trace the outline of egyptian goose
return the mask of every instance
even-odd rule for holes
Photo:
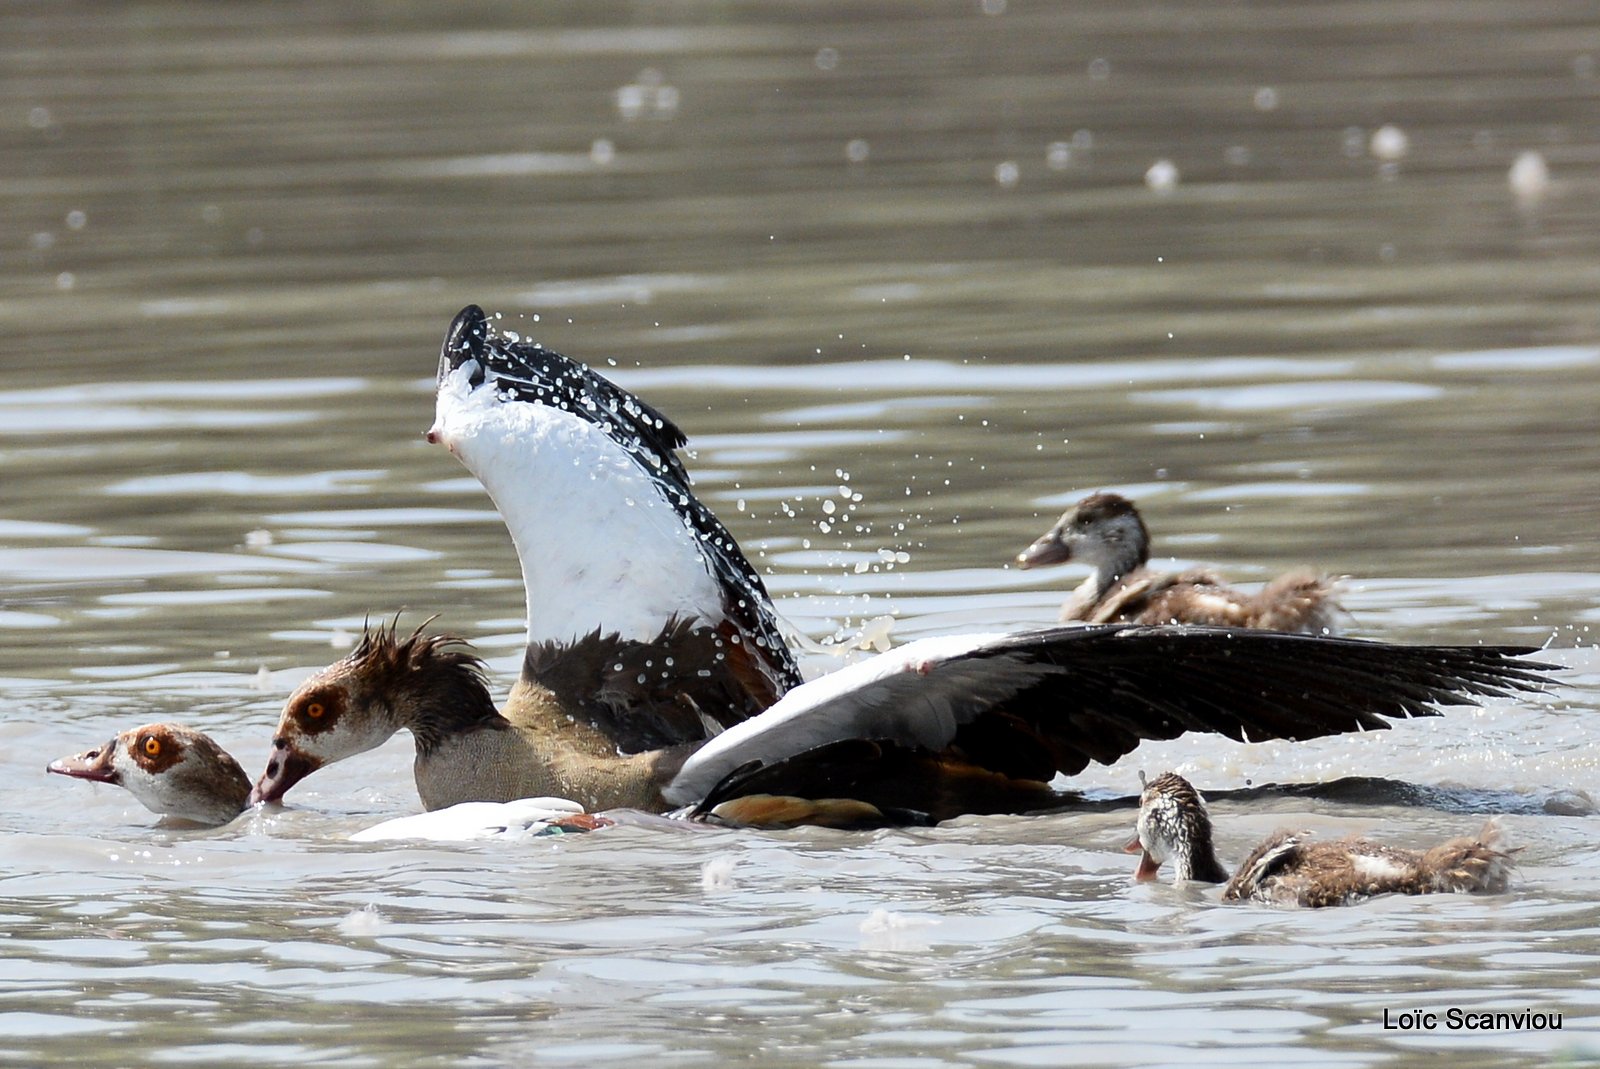
[[[237,761],[204,733],[173,723],[156,723],[120,733],[102,746],[49,763],[47,772],[122,786],[152,812],[200,824],[221,825],[231,821],[246,808],[252,785]]]
[[[526,585],[529,634],[521,672],[502,711],[495,708],[479,659],[452,636],[369,629],[353,652],[298,687],[286,703],[254,800],[274,801],[318,767],[377,746],[404,727],[415,737],[415,780],[425,808],[544,795],[571,798],[590,811],[623,808],[660,812],[681,808],[732,822],[859,825],[942,820],[962,813],[1029,811],[1061,804],[1051,778],[1119,758],[1144,740],[1207,730],[1240,739],[1302,738],[1388,726],[1384,717],[1432,715],[1435,706],[1535,687],[1543,666],[1516,659],[1530,649],[1508,647],[1411,647],[1225,629],[1079,628],[924,639],[802,685],[763,585],[725,528],[695,497],[675,451],[684,437],[664,416],[590,370],[538,346],[494,333],[479,308],[469,306],[451,325],[439,365],[436,421],[426,437],[454,453],[487,487],[512,533]]]
[[[1195,624],[1256,628],[1319,635],[1335,634],[1342,611],[1336,581],[1302,568],[1279,576],[1253,595],[1229,588],[1215,572],[1201,567],[1177,573],[1160,573],[1149,570],[1150,538],[1135,503],[1115,493],[1103,492],[1087,496],[1066,512],[1051,529],[1019,554],[1015,561],[1024,569],[1076,560],[1094,569],[1063,605],[1060,619],[1096,623]]]
[[[1505,850],[1499,828],[1492,820],[1474,837],[1456,837],[1425,851],[1397,848],[1355,837],[1331,841],[1310,840],[1308,833],[1279,830],[1255,848],[1231,879],[1214,852],[1211,821],[1202,796],[1185,778],[1167,771],[1144,783],[1135,837],[1124,848],[1142,856],[1134,878],[1141,881],[1154,879],[1162,862],[1171,859],[1177,879],[1226,884],[1222,900],[1316,907],[1346,905],[1380,894],[1499,893],[1506,892],[1514,862],[1511,851]]]

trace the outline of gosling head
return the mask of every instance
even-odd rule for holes
[[[1018,555],[1016,561],[1022,569],[1075,561],[1091,566],[1104,575],[1125,575],[1148,562],[1149,555],[1149,534],[1133,502],[1115,493],[1103,492],[1088,496],[1069,509],[1052,528]]]
[[[1144,785],[1137,822],[1137,834],[1124,847],[1127,852],[1142,855],[1134,879],[1141,882],[1155,879],[1161,865],[1171,859],[1177,879],[1219,883],[1226,882],[1229,877],[1216,857],[1212,836],[1212,824],[1202,796],[1187,780],[1173,772],[1165,772],[1147,781],[1140,775]]]
[[[49,763],[47,772],[122,786],[153,812],[201,824],[218,825],[228,823],[246,807],[251,784],[239,764],[204,733],[175,724],[156,723],[120,733],[102,746]]]

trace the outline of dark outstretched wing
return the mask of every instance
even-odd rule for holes
[[[696,535],[710,572],[722,590],[723,611],[753,648],[751,654],[771,681],[766,688],[774,699],[803,680],[797,664],[783,641],[765,584],[717,516],[696,497],[687,472],[675,451],[687,443],[680,429],[657,410],[589,368],[530,341],[511,340],[495,332],[481,309],[472,304],[460,312],[447,332],[438,369],[441,378],[469,360],[477,364],[471,381],[475,387],[491,379],[499,390],[523,402],[545,406],[576,415],[602,429],[654,481],[664,499]]]
[[[676,805],[696,802],[714,790],[728,795],[731,775],[741,772],[738,791],[815,796],[809,780],[825,767],[828,784],[861,784],[862,800],[929,814],[934,819],[1000,807],[1005,797],[992,776],[1041,784],[1058,773],[1074,774],[1093,762],[1112,763],[1146,739],[1170,739],[1191,731],[1222,734],[1238,740],[1307,739],[1356,730],[1388,728],[1386,717],[1437,716],[1437,705],[1472,703],[1478,697],[1535,689],[1550,666],[1520,659],[1532,648],[1411,646],[1239,629],[1188,627],[1065,627],[1005,636],[923,640],[798,688],[767,712],[720,735],[688,760],[664,793]],[[871,775],[872,764],[905,749],[926,755],[923,785]],[[1024,801],[1035,788],[1018,786],[1016,796]],[[869,740],[873,747],[848,746],[852,740]]]
[[[1304,740],[1356,730],[1385,730],[1390,719],[1438,715],[1437,705],[1472,704],[1476,698],[1535,689],[1552,666],[1519,659],[1538,650],[1529,647],[1417,646],[1240,629],[1185,627],[1108,627],[1082,630],[1076,640],[1050,630],[1015,635],[974,655],[1055,665],[1071,676],[1066,689],[1041,681],[1004,703],[1005,712],[1035,727],[1054,749],[1056,769],[1072,775],[1092,761],[1109,763],[1134,749],[1142,739],[1171,739],[1191,730],[1218,733],[1239,741]]]

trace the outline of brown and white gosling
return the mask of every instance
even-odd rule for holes
[[[1228,587],[1217,573],[1207,568],[1193,568],[1177,573],[1161,573],[1149,569],[1150,537],[1134,502],[1115,493],[1101,492],[1080,500],[1046,533],[1019,554],[1015,561],[1024,569],[1076,560],[1095,569],[1062,605],[1061,620],[1096,623],[1203,624],[1324,635],[1335,634],[1342,611],[1336,581],[1307,569],[1298,569],[1279,576],[1253,595]]]
[[[120,733],[103,745],[50,763],[46,771],[76,778],[123,786],[151,812],[199,824],[220,825],[228,823],[246,808],[252,784],[237,761],[204,733],[173,723],[154,723]]]
[[[1211,821],[1201,794],[1185,778],[1168,771],[1145,782],[1135,836],[1124,849],[1142,855],[1134,877],[1139,881],[1155,880],[1159,867],[1170,858],[1178,879],[1224,884],[1223,901],[1256,901],[1274,905],[1312,907],[1348,905],[1379,894],[1504,893],[1509,887],[1514,852],[1504,848],[1500,828],[1492,820],[1474,837],[1456,837],[1425,851],[1397,848],[1355,837],[1331,841],[1310,841],[1305,832],[1278,830],[1255,849],[1231,878],[1215,854]]]

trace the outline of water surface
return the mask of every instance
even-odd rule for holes
[[[977,2],[328,8],[316,5],[63,5],[13,12],[0,25],[0,632],[0,799],[0,1057],[14,1064],[501,1065],[723,1064],[874,1067],[1220,1064],[1392,1065],[1446,1053],[1461,1066],[1545,1065],[1592,1055],[1600,977],[1600,870],[1590,818],[1543,811],[1543,800],[1600,788],[1593,738],[1600,611],[1600,241],[1595,20],[1589,3],[1053,4]],[[1214,564],[1246,584],[1306,562],[1348,577],[1352,633],[1396,641],[1544,643],[1568,670],[1548,696],[1308,745],[1179,739],[1080,778],[1101,795],[1132,793],[1138,768],[1178,767],[1206,789],[1373,774],[1500,801],[1522,865],[1515,896],[1386,901],[1316,914],[1219,907],[1213,890],[1129,884],[1128,810],[997,818],[882,834],[622,831],[513,845],[353,846],[347,833],[417,807],[407,739],[316,775],[282,808],[209,832],[163,827],[123,792],[43,776],[44,763],[144,721],[175,718],[211,732],[257,772],[287,690],[345,648],[368,616],[427,617],[480,643],[505,686],[518,662],[523,594],[507,536],[474,480],[422,439],[441,332],[468,301],[640,392],[688,431],[697,486],[764,570],[786,618],[815,641],[891,616],[892,638],[1046,624],[1079,572],[1016,572],[1006,562],[1083,492],[1114,488],[1141,500],[1164,561]],[[1418,844],[1476,828],[1478,811],[1284,799],[1216,806],[1225,858],[1284,823]],[[1562,1032],[1400,1033],[1381,1027],[1385,1008],[1562,1012]],[[1549,183],[1512,189],[1513,162],[1539,152]],[[1144,176],[1164,158],[1180,177],[1161,193]]]

